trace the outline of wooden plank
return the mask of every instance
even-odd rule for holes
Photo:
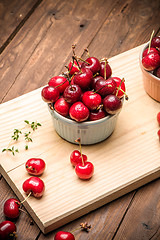
[[[114,239],[117,240],[122,239],[126,239],[147,240],[152,239],[154,240],[159,239],[160,233],[160,225],[159,221],[160,211],[159,205],[160,193],[160,179],[154,181],[143,188],[139,189],[129,209],[127,214],[118,231]]]
[[[0,3],[0,53],[2,52],[7,45],[12,39],[15,36],[16,32],[19,30],[20,24],[21,26],[27,16],[27,19],[35,7],[37,2],[37,0],[30,0],[26,1],[22,0],[22,1],[15,0],[11,1],[9,0],[3,1],[1,0]]]
[[[25,236],[25,239],[35,239],[35,235],[36,237],[38,235],[40,231],[36,224],[33,222],[29,215],[23,212],[22,211],[18,219],[12,220],[16,225],[17,227],[17,231],[18,239],[24,239]],[[4,216],[3,211],[3,206],[6,200],[10,198],[16,198],[17,200],[17,197],[13,192],[4,179],[3,177],[0,181],[0,186],[1,192],[0,203],[1,209],[0,218],[0,222],[5,221],[7,218]],[[26,211],[23,207],[22,209]],[[31,224],[32,223],[34,224]]]
[[[104,1],[102,7],[102,2],[95,0],[86,2],[85,0],[80,1],[76,0],[71,3],[66,0],[64,1],[58,1],[47,0],[42,2],[40,6],[36,9],[34,13],[27,21],[8,47],[2,54],[0,58],[1,68],[0,70],[1,76],[0,86],[2,94],[1,98],[1,102],[7,101],[44,85],[54,75],[56,75],[65,70],[65,65],[71,55],[72,50],[71,49],[72,44],[77,43],[77,54],[81,55],[83,51],[84,47],[88,46],[91,41],[103,23],[104,21],[104,16],[107,17],[114,7],[117,2],[116,0],[112,1],[111,5],[109,1]]]
[[[42,232],[38,240],[44,240],[47,238],[48,240],[52,240],[54,235],[59,231],[70,231],[74,233],[76,239],[80,239],[87,240],[92,239],[101,240],[103,239],[108,240],[112,239],[124,215],[128,208],[128,206],[131,200],[134,196],[134,192],[131,192],[131,193],[124,196],[90,213],[72,222],[45,235]],[[79,230],[78,228],[82,222],[89,222],[87,223],[91,225],[91,230],[87,233],[83,231]],[[77,231],[73,230],[78,229]]]
[[[109,59],[115,76],[125,77],[129,98],[129,102],[125,102],[123,109],[119,116],[115,132],[110,138],[100,144],[83,147],[84,151],[94,163],[96,171],[94,176],[89,182],[79,181],[66,158],[70,155],[71,151],[75,149],[75,145],[62,140],[55,132],[52,126],[51,116],[47,110],[46,104],[41,100],[40,89],[37,90],[1,105],[2,113],[3,118],[1,122],[2,130],[0,142],[1,147],[5,147],[8,135],[10,136],[10,129],[18,120],[17,127],[21,126],[21,122],[28,116],[42,120],[43,125],[35,134],[35,140],[29,151],[22,150],[20,154],[15,158],[7,154],[3,155],[1,161],[1,170],[5,177],[20,199],[23,199],[22,183],[27,178],[27,174],[24,168],[24,163],[29,157],[36,156],[40,156],[46,160],[48,167],[46,172],[42,177],[46,185],[46,193],[43,198],[39,201],[33,198],[28,199],[25,206],[37,223],[43,232],[48,232],[106,203],[111,201],[132,190],[160,176],[159,142],[156,136],[157,128],[156,114],[159,109],[159,104],[149,97],[145,92],[143,86],[141,72],[139,65],[139,54],[141,46]],[[22,147],[25,141],[21,140],[18,145]],[[65,196],[65,200],[62,196],[62,191]],[[64,155],[62,149],[66,149]],[[82,203],[81,196],[84,195]],[[10,122],[5,122],[7,118]]]

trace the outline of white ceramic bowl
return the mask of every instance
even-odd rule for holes
[[[148,95],[152,97],[155,100],[159,102],[160,102],[160,78],[156,77],[152,72],[146,71],[143,67],[142,62],[142,58],[143,52],[147,47],[148,49],[149,43],[147,43],[141,50],[139,58],[140,67],[142,71],[143,81],[144,88]]]
[[[79,123],[69,118],[64,117],[58,113],[54,110],[51,109],[48,104],[49,110],[50,112],[53,117],[54,126],[56,131],[61,137],[69,142],[76,144],[78,144],[74,141],[79,138],[81,139],[81,144],[84,145],[89,145],[93,144],[98,143],[108,138],[113,132],[115,128],[117,119],[119,113],[112,115],[107,116],[99,120],[93,121],[87,121]]]

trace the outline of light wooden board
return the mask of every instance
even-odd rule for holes
[[[0,166],[0,171],[21,201],[25,196],[22,189],[22,184],[29,176],[25,169],[24,164],[30,157],[42,157],[46,162],[47,166],[45,172],[41,177],[45,181],[46,188],[44,196],[40,199],[31,197],[23,204],[42,231],[46,233],[115,199],[134,189],[147,183],[160,176],[160,150],[159,141],[157,136],[158,124],[156,120],[156,115],[160,108],[160,104],[148,96],[143,87],[142,75],[139,65],[139,53],[142,46],[135,48],[109,59],[109,62],[113,70],[113,76],[125,77],[126,81],[127,92],[129,96],[129,101],[125,101],[123,108],[118,118],[117,124],[114,132],[108,139],[101,143],[90,146],[83,146],[82,149],[89,159],[95,165],[95,175],[88,181],[81,181],[76,175],[69,161],[70,154],[73,150],[78,148],[78,146],[67,142],[59,137],[55,132],[51,117],[46,104],[42,101],[39,89],[0,105],[0,125],[1,129],[0,138],[0,149],[5,148],[8,144],[14,128],[24,128],[24,119],[41,122],[42,126],[32,134],[33,142],[29,144],[29,150],[25,151],[24,148],[25,143],[21,136],[16,146],[20,152],[13,156],[9,153],[1,153]]]

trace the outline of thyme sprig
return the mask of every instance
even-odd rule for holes
[[[14,155],[19,152],[18,148],[13,147],[15,146],[10,147],[12,141],[18,141],[20,137],[20,135],[24,134],[25,143],[26,141],[25,150],[28,150],[29,146],[28,147],[28,142],[33,142],[33,138],[32,140],[31,135],[38,127],[38,126],[42,126],[41,125],[40,123],[36,121],[30,122],[28,120],[24,120],[24,122],[32,129],[32,133],[31,131],[25,132],[23,134],[22,129],[26,128],[24,126],[21,130],[17,129],[14,129],[13,135],[11,136],[11,140],[9,144],[8,143],[8,147],[3,149],[2,152],[8,151],[12,153]]]

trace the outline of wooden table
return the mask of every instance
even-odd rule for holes
[[[76,51],[78,55],[83,55],[83,49],[88,47],[91,54],[98,58],[107,57],[111,57],[128,50],[148,41],[154,28],[156,35],[160,33],[160,29],[159,25],[160,19],[160,0],[148,1],[136,1],[132,0],[126,1],[106,1],[98,0],[86,1],[36,0],[6,1],[0,0],[0,7],[0,71],[1,75],[0,84],[0,97],[2,103],[29,92],[45,85],[49,79],[53,76],[61,73],[71,56],[71,44],[77,43]],[[87,221],[92,227],[89,233],[83,232],[78,230],[74,233],[76,238],[81,240],[94,239],[114,239],[153,240],[160,239],[160,180],[158,179],[100,208],[46,235],[41,232],[36,224],[30,225],[31,218],[25,214],[21,214],[16,223],[18,230],[18,239],[29,240],[38,239],[36,240],[52,239],[56,232],[60,230],[71,231],[79,226],[80,223]],[[15,196],[11,189],[1,175],[0,182],[0,202],[2,206],[7,199]],[[1,222],[5,220],[1,207],[0,218]]]

